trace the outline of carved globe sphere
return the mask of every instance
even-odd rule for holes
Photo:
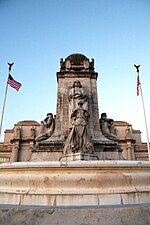
[[[79,65],[83,64],[84,60],[87,59],[88,59],[85,55],[77,53],[76,53],[69,55],[65,60],[65,61],[70,60],[70,63],[73,65]]]

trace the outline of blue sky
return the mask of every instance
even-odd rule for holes
[[[22,83],[22,87],[19,92],[9,87],[6,101],[2,133],[3,134],[5,129],[12,129],[15,123],[24,120],[35,120],[39,122],[44,118],[48,111],[55,114],[56,110],[57,85],[56,74],[60,68],[60,58],[64,58],[73,53],[81,53],[85,55],[89,58],[95,58],[95,71],[99,73],[97,84],[99,104],[99,114],[106,112],[108,117],[118,121],[125,121],[133,125],[133,129],[140,129],[142,133],[142,140],[146,142],[145,128],[141,98],[136,96],[136,72],[133,64],[140,64],[140,77],[142,85],[145,106],[148,125],[150,131],[150,106],[149,102],[150,92],[149,88],[150,82],[149,70],[150,62],[150,1],[148,0],[58,0],[0,0],[0,95],[0,104],[2,107],[8,71],[7,62],[15,62],[11,74],[18,81]]]

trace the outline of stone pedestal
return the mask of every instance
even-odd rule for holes
[[[42,142],[35,146],[34,147],[32,150],[32,153],[30,161],[59,161],[63,153],[63,141],[59,140],[54,140],[56,141],[46,142]]]
[[[60,161],[71,161],[84,160],[89,161],[94,160],[98,160],[98,157],[96,155],[83,153],[71,153],[73,154],[69,154],[63,155],[61,156]]]
[[[94,145],[95,153],[99,160],[124,160],[122,153],[122,149],[117,145],[119,144],[115,142],[107,143],[108,142],[102,143],[97,141],[93,143],[95,144]]]
[[[79,153],[75,153],[65,155],[63,154],[63,150],[64,142],[60,140],[54,141],[42,142],[40,143],[32,149],[32,153],[30,161],[59,161],[59,160],[63,161],[85,160],[123,160],[122,151],[118,146],[117,143],[113,142],[109,143],[110,142],[99,142],[97,141],[93,143],[94,147],[94,154],[90,154],[86,153],[87,154]]]

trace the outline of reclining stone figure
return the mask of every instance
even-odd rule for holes
[[[106,113],[102,113],[101,115],[100,122],[100,127],[103,135],[108,139],[114,141],[118,141],[118,140],[117,136],[113,133],[112,134],[112,130],[114,130],[113,123],[113,119],[107,118],[107,114]]]
[[[41,120],[41,129],[40,133],[35,139],[36,143],[38,143],[49,138],[53,134],[55,127],[55,118],[54,120],[53,115],[52,113],[48,113],[46,117],[42,122]]]

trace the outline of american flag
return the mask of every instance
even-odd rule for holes
[[[137,96],[139,96],[139,87],[141,83],[140,84],[139,73],[137,76]]]
[[[9,73],[8,81],[7,82],[10,86],[18,91],[22,85],[20,85],[22,84],[13,79],[13,78]]]

